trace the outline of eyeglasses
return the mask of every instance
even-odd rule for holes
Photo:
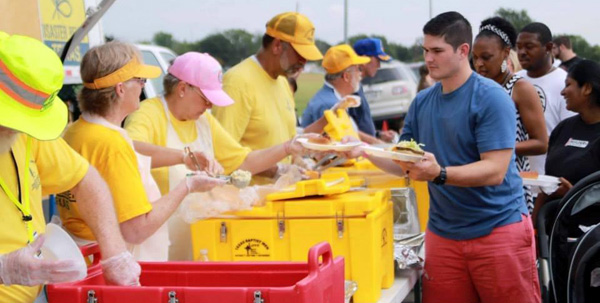
[[[136,81],[142,85],[146,85],[144,84],[148,81],[146,80],[148,79],[144,78],[135,77],[129,80],[131,80]]]
[[[198,88],[192,85],[188,84],[188,85],[191,89],[192,90],[201,97],[201,98],[205,103],[206,107],[207,106],[213,105],[212,104],[204,95]]]

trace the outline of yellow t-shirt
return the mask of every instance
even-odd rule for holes
[[[280,144],[293,138],[296,133],[296,119],[294,110],[295,106],[293,96],[286,79],[281,76],[276,79],[271,78],[267,73],[251,56],[233,67],[224,75],[223,86],[228,95],[235,100],[235,104],[225,107],[213,107],[212,112],[215,117],[230,134],[243,145],[255,150],[267,148]]]
[[[20,189],[27,185],[29,189],[30,204],[34,230],[38,233],[45,233],[45,223],[41,201],[41,196],[65,191],[77,185],[83,178],[88,170],[89,164],[66,144],[63,139],[59,139],[51,141],[38,141],[32,138],[29,172],[29,184],[24,184],[26,145],[26,135],[20,134],[12,148],[13,153],[7,152],[0,155],[0,176],[15,197],[20,200]],[[9,199],[5,192],[0,187],[0,213],[2,217],[0,221],[0,237],[2,241],[0,247],[0,254],[8,253],[26,246],[28,241],[27,229],[20,211]],[[40,287],[11,286],[0,285],[0,302],[33,302],[39,292]],[[19,178],[17,178],[15,162],[19,172]],[[17,187],[17,182],[22,183]]]
[[[68,128],[64,135],[65,141],[93,165],[99,172],[108,185],[111,191],[118,222],[120,223],[150,212],[152,208],[145,191],[139,170],[136,156],[134,150],[118,131],[101,125],[90,123],[80,118]],[[82,239],[95,240],[91,231],[82,218],[78,209],[77,202],[69,191],[57,195],[58,210],[64,226],[74,235]]]
[[[139,109],[128,117],[125,124],[125,128],[133,140],[145,142],[160,146],[166,146],[167,142],[167,121],[164,108],[159,98],[154,98],[143,101]],[[212,142],[216,160],[223,166],[226,175],[237,169],[244,161],[251,150],[242,146],[230,136],[210,113],[206,112],[205,115],[209,124],[212,137]],[[180,140],[184,143],[190,143],[196,140],[197,136],[197,131],[195,121],[182,121],[178,120],[169,112],[169,118]],[[168,167],[157,168],[152,170],[152,174],[160,189],[163,195],[169,192],[169,184]]]

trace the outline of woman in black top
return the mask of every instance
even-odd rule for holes
[[[548,152],[545,166],[546,174],[560,177],[561,186],[549,197],[541,193],[537,198],[534,215],[546,200],[561,198],[577,182],[590,174],[600,170],[600,64],[590,60],[582,60],[571,68],[565,81],[566,85],[561,93],[566,101],[566,106],[568,110],[578,113],[578,115],[568,118],[559,123],[551,133]]]

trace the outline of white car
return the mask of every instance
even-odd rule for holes
[[[159,77],[152,79],[148,79],[144,88],[142,100],[155,97],[162,94],[164,89],[163,84],[163,80],[171,63],[171,61],[178,56],[171,50],[164,47],[152,45],[136,44],[136,46],[141,52],[145,64],[153,65],[159,67],[161,70],[161,74]]]
[[[366,78],[362,80],[365,96],[370,106],[371,113],[374,121],[379,121],[391,119],[402,119],[405,115],[412,101],[415,97],[418,83],[409,67],[404,63],[397,61],[393,61],[388,63],[382,62],[381,66],[375,76],[370,78]]]

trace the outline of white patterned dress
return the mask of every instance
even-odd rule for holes
[[[516,108],[516,141],[519,142],[525,141],[529,139],[529,136],[523,124],[518,108]],[[529,161],[526,156],[516,156],[516,164],[519,171],[530,171],[531,169]],[[524,195],[527,207],[531,215],[533,209],[534,203],[533,195],[529,186],[524,186]],[[514,74],[511,78],[503,87],[510,96],[512,97],[513,88],[517,81],[521,80],[523,78],[521,76]]]

